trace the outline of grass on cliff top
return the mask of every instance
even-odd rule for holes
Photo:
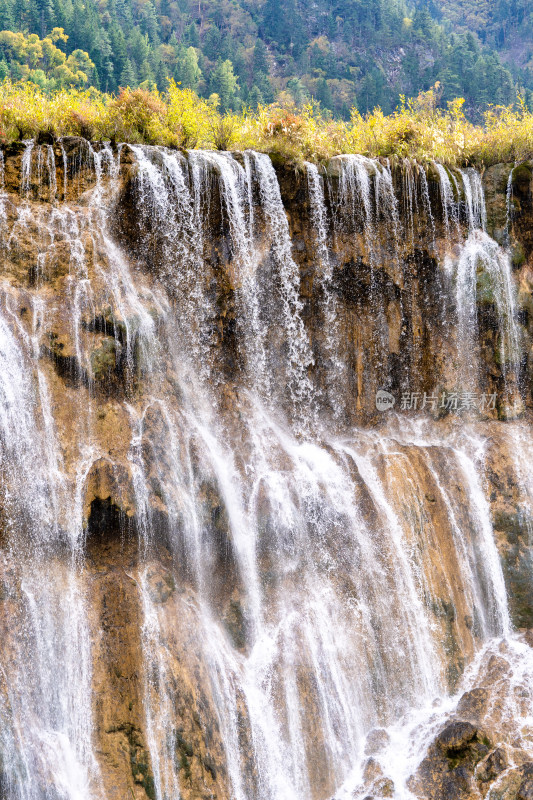
[[[88,139],[158,144],[179,148],[254,149],[297,161],[304,159],[319,162],[341,153],[358,153],[370,156],[389,156],[410,157],[423,161],[434,159],[449,165],[488,165],[504,161],[518,161],[533,157],[533,117],[519,97],[515,106],[488,108],[483,125],[472,125],[462,112],[463,98],[456,99],[444,110],[437,107],[439,85],[413,99],[402,102],[393,114],[386,116],[378,109],[363,117],[354,109],[349,122],[331,120],[323,116],[318,106],[308,105],[301,109],[282,107],[275,104],[237,113],[220,113],[217,109],[217,96],[206,100],[170,81],[168,92],[122,89],[117,97],[94,90],[64,89],[50,95],[30,83],[15,83],[5,80],[0,86],[0,140],[6,143],[33,137],[80,135]]]

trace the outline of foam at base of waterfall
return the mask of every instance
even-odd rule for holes
[[[379,780],[389,781],[386,796],[394,800],[416,800],[417,796],[412,789],[412,780],[435,738],[450,721],[468,719],[457,707],[464,694],[479,687],[487,688],[489,707],[505,709],[502,720],[495,713],[494,729],[498,738],[492,744],[504,746],[508,761],[493,788],[503,784],[510,771],[520,766],[533,738],[533,716],[530,699],[533,695],[533,648],[523,640],[522,634],[488,640],[468,668],[457,692],[453,695],[435,697],[426,705],[411,712],[391,726],[379,729],[380,747],[370,746],[343,785],[332,795],[331,800],[362,800],[372,792],[372,781],[365,783],[363,774],[370,755],[379,766]],[[497,682],[491,677],[490,664],[494,657],[499,663],[501,677]],[[478,726],[482,729],[490,724],[490,711]]]

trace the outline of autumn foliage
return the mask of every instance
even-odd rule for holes
[[[304,159],[320,161],[339,153],[355,152],[371,156],[416,158],[421,161],[434,159],[446,164],[490,164],[495,162],[520,160],[533,157],[533,116],[519,98],[513,106],[488,107],[483,125],[474,125],[464,117],[462,98],[447,103],[446,108],[439,107],[439,86],[401,103],[393,114],[386,115],[378,108],[364,117],[354,110],[349,121],[335,121],[322,115],[319,104],[309,104],[300,109],[287,105],[261,105],[255,110],[221,113],[216,95],[206,100],[170,81],[167,92],[122,88],[117,96],[102,93],[93,88],[84,89],[71,86],[50,93],[30,82],[13,83],[6,79],[0,86],[0,130],[4,141],[9,142],[46,134],[52,136],[80,135],[90,139],[166,145],[174,148],[255,149],[297,161]]]

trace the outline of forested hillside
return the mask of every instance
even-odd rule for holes
[[[522,70],[514,67],[510,56],[517,31],[532,22],[527,0],[434,1],[413,7],[400,0],[159,0],[0,0],[0,78],[31,80],[45,90],[61,87],[93,85],[104,91],[115,92],[122,86],[166,89],[169,77],[205,97],[218,96],[221,111],[280,100],[300,106],[313,97],[332,116],[347,118],[353,106],[364,112],[378,105],[387,113],[397,106],[400,94],[411,96],[439,82],[441,105],[458,96],[464,96],[466,112],[475,117],[489,104],[509,104],[520,90],[530,105],[533,83],[528,65],[529,54],[521,53]]]

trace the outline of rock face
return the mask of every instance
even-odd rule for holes
[[[0,788],[8,800],[47,798],[322,800],[334,797],[403,797],[408,789],[422,800],[486,797],[516,800],[530,797],[533,730],[529,712],[533,677],[526,629],[533,628],[531,418],[533,379],[532,165],[496,165],[483,174],[340,156],[321,169],[272,164],[267,156],[251,153],[175,153],[161,148],[97,145],[70,138],[52,145],[17,145],[3,152],[0,203],[0,586],[2,649],[0,688]],[[418,724],[405,727],[410,767],[397,769],[399,721],[418,708]],[[377,408],[377,391],[385,392],[395,410]]]

